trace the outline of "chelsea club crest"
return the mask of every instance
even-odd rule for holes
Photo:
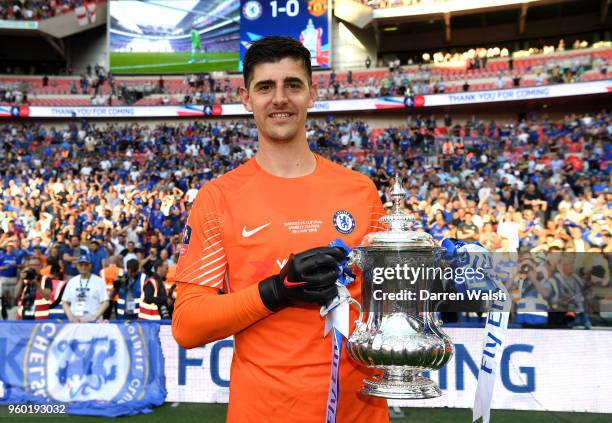
[[[255,0],[251,0],[246,2],[243,6],[242,10],[243,16],[247,19],[252,21],[256,20],[261,17],[263,11],[263,7],[259,2]]]
[[[63,403],[86,401],[114,401],[119,404],[142,398],[147,388],[150,367],[146,355],[146,345],[148,341],[138,323],[121,324],[73,325],[46,322],[36,328],[31,337],[26,350],[25,365],[23,372],[26,392]]]
[[[345,235],[351,233],[354,229],[356,225],[355,220],[351,213],[345,210],[340,210],[334,213],[332,221],[335,228],[338,232]]]

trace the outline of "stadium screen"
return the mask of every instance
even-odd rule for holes
[[[311,63],[312,67],[326,68],[330,67],[330,60],[329,5],[328,0],[241,0],[240,45],[240,55],[241,63],[246,51],[251,43],[265,36],[272,35],[287,35],[299,40],[311,52]]]
[[[109,40],[110,68],[113,73],[146,74],[208,72],[213,71],[237,71],[239,66],[240,26],[240,0],[111,0],[109,4]]]
[[[116,0],[111,0],[109,10],[109,42],[110,68],[114,73],[133,74],[191,73],[215,71],[240,71],[242,58],[251,43],[267,35],[287,35],[299,40],[311,51],[313,67],[326,68],[330,66],[329,4],[326,0]]]

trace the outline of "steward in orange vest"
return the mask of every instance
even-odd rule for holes
[[[62,268],[57,262],[49,266],[49,271],[45,273],[41,269],[42,278],[44,282],[40,284],[43,286],[48,283],[46,279],[51,280],[52,287],[49,302],[50,302],[49,309],[49,320],[58,320],[67,321],[68,319],[62,306],[62,297],[67,283],[64,279]]]
[[[164,261],[157,259],[153,266],[153,274],[145,282],[142,291],[139,312],[139,319],[150,320],[171,319],[170,308],[174,303],[168,296],[164,284],[164,280],[168,271],[168,266]]]

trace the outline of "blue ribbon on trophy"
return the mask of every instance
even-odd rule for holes
[[[517,263],[510,257],[491,257],[490,252],[477,242],[467,243],[463,241],[447,238],[442,241],[442,246],[446,249],[445,258],[452,267],[480,268],[486,276],[480,280],[466,279],[464,283],[454,283],[454,288],[461,292],[472,290],[502,291],[505,295],[507,301],[492,301],[487,314],[481,364],[479,369],[478,380],[473,409],[473,422],[482,417],[484,423],[488,423],[490,419],[490,411],[496,373],[502,356],[507,329],[510,307],[509,294],[503,283],[503,279],[508,280]]]
[[[326,411],[326,423],[335,423],[339,398],[339,370],[344,338],[348,338],[349,334],[349,305],[354,302],[346,286],[353,282],[355,277],[348,265],[348,259],[344,259],[340,264],[338,271],[339,276],[337,281],[338,291],[338,296],[328,304],[321,307],[320,313],[322,317],[326,317],[324,335],[325,338],[332,329],[332,360],[330,374],[330,383]],[[336,239],[328,246],[340,248],[348,255],[351,250],[342,240]]]
[[[448,264],[454,268],[466,268],[470,267],[474,269],[479,268],[486,271],[484,278],[478,278],[465,276],[463,282],[453,281],[455,290],[464,293],[468,291],[491,291],[500,289],[500,283],[496,282],[494,264],[489,252],[479,243],[474,241],[469,243],[459,240],[449,238],[445,238],[440,245],[445,249],[444,257]]]

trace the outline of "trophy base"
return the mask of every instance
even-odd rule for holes
[[[386,370],[383,376],[374,376],[364,380],[364,385],[361,391],[362,394],[377,397],[382,397],[392,399],[424,399],[435,398],[441,396],[441,391],[435,382],[430,379],[419,376],[418,373],[409,372],[404,374],[389,374]]]

